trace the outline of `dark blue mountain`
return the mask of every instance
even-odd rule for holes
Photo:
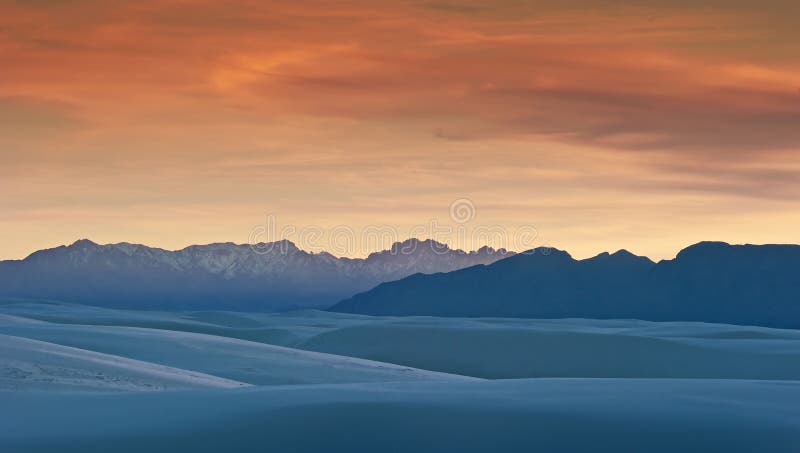
[[[540,248],[487,265],[481,265],[447,273],[428,275],[417,274],[398,281],[384,283],[369,291],[354,296],[333,306],[331,311],[377,315],[421,315],[483,317],[584,318],[630,318],[658,321],[695,321],[800,328],[800,245],[731,245],[719,242],[702,242],[684,249],[673,259],[656,263],[623,250],[613,254],[606,253],[584,260],[576,260],[562,250]]]

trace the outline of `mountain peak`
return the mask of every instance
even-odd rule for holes
[[[550,257],[567,258],[572,259],[572,257],[567,251],[558,249],[553,247],[545,246],[540,246],[520,254],[525,255],[538,255],[546,257]]]
[[[474,253],[480,255],[490,255],[497,254],[501,256],[511,256],[516,253],[509,251],[503,247],[496,249],[487,245],[484,245],[475,251],[469,253]]]
[[[245,245],[230,244],[233,246],[238,247],[249,247],[251,250],[260,255],[273,254],[285,255],[292,254],[302,250],[297,247],[295,243],[287,239],[284,239],[272,242],[262,242]]]
[[[69,246],[69,247],[73,247],[80,248],[97,246],[100,245],[88,239],[83,238],[83,239],[76,240],[76,241]]]
[[[415,254],[428,248],[437,253],[445,253],[451,250],[448,245],[436,241],[431,239],[426,239],[410,238],[400,242],[395,242],[389,250],[389,253],[394,254]]]
[[[647,257],[636,255],[625,249],[621,249],[613,253],[603,252],[593,257],[581,261],[602,266],[629,266],[652,265],[655,263]]]
[[[711,253],[726,249],[729,249],[733,247],[731,244],[719,241],[702,241],[689,246],[680,251],[676,256],[676,259],[698,257],[705,256]]]
[[[613,253],[606,252],[602,252],[589,259],[608,258],[641,258],[636,255],[625,249],[621,249]]]

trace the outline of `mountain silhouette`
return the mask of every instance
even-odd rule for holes
[[[326,307],[341,299],[373,287],[381,282],[399,279],[412,274],[450,271],[478,264],[488,264],[514,253],[485,247],[473,252],[454,250],[436,241],[412,239],[396,243],[388,250],[374,253],[363,259],[338,258],[328,253],[305,252],[289,241],[243,245],[224,243],[197,245],[174,251],[126,243],[103,245],[84,239],[69,245],[35,252],[23,260],[0,261],[0,296],[50,299],[113,307],[160,309],[189,309],[280,310],[305,307]]]
[[[674,259],[655,262],[622,250],[613,254],[604,253],[588,259],[576,260],[565,251],[541,247],[488,265],[481,265],[451,272],[431,275],[416,274],[397,281],[389,282],[336,304],[331,311],[377,315],[420,315],[477,317],[588,318],[631,318],[656,321],[696,321],[794,328],[800,328],[800,245],[732,245],[721,242],[702,242],[684,249]]]

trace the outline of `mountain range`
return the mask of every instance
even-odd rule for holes
[[[431,240],[410,239],[363,258],[339,258],[330,254],[306,252],[289,241],[243,245],[224,243],[192,246],[175,251],[126,243],[102,245],[83,239],[72,244],[36,252],[22,260],[0,261],[0,297],[48,299],[119,308],[277,311],[298,308],[327,308],[332,311],[371,315],[554,318],[629,318],[657,321],[695,321],[800,328],[800,245],[732,245],[720,242],[702,242],[681,250],[674,259],[656,262],[623,250],[577,261],[566,251],[542,247],[518,254],[486,247],[468,253]]]
[[[411,239],[393,244],[390,249],[374,253],[365,258],[339,258],[327,253],[313,253],[302,250],[290,241],[240,245],[231,243],[196,245],[175,251],[127,243],[102,245],[83,239],[69,245],[38,251],[22,260],[0,261],[0,296],[49,299],[113,307],[159,309],[221,309],[269,311],[308,307],[325,307],[386,281],[396,280],[417,273],[445,272],[480,264],[488,264],[513,254],[503,249],[496,250],[486,246],[471,252],[456,250],[435,241]]]
[[[369,291],[359,294],[332,307],[331,311],[376,315],[412,315],[488,317],[565,318],[631,318],[655,321],[696,321],[792,328],[800,328],[800,245],[732,245],[720,242],[701,242],[682,250],[675,259],[656,262],[623,250],[612,254],[604,253],[588,259],[576,260],[564,251],[545,248],[534,249],[485,266],[476,266],[452,272],[429,275],[416,274],[397,281],[384,283]]]

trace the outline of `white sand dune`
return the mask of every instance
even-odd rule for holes
[[[246,384],[206,374],[179,369],[142,361],[34,340],[0,334],[0,389],[32,389],[133,390],[154,390],[204,388],[232,388],[246,386]]]
[[[46,322],[30,318],[0,313],[0,325],[14,325],[18,324],[27,325],[35,324],[37,325],[46,324]]]
[[[706,337],[697,332],[702,326],[685,326],[679,323],[661,327],[659,332],[636,326],[639,321],[631,321],[627,327],[601,327],[593,320],[573,320],[567,325],[561,322],[532,321],[528,324],[507,325],[470,321],[459,324],[456,319],[435,323],[429,319],[420,321],[380,322],[345,327],[318,334],[298,347],[336,354],[349,355],[451,373],[494,379],[545,377],[578,377],[758,379],[800,380],[800,339],[793,333],[768,329],[759,331],[761,335],[747,336],[747,331],[733,326],[706,325]],[[738,338],[726,338],[721,332],[741,333]]]
[[[352,357],[451,374],[488,378],[570,377],[761,379],[800,379],[800,332],[792,330],[686,322],[657,323],[633,320],[597,320],[571,319],[553,320],[481,318],[375,317],[308,311],[278,314],[218,312],[188,312],[182,313],[136,312],[61,304],[20,303],[0,305],[0,311],[22,318],[53,321],[49,326],[4,325],[0,318],[0,333],[22,336],[198,371],[255,384],[341,383],[392,380],[390,369],[382,377],[368,366],[366,375],[321,371],[315,358],[284,350],[258,347],[262,343]],[[174,332],[200,332],[212,335],[180,338]],[[241,343],[222,342],[222,337],[253,340]],[[139,326],[156,330],[117,329],[113,326]]]
[[[0,333],[14,335],[113,355],[221,377],[240,382],[257,385],[275,385],[423,380],[464,380],[473,378],[417,369],[407,366],[384,363],[352,357],[334,355],[211,335],[155,329],[111,326],[88,326],[47,324],[31,326],[26,325],[0,326]]]
[[[799,452],[800,444],[800,331],[695,323],[657,323],[628,320],[562,320],[399,318],[358,316],[309,311],[278,314],[210,312],[163,313],[110,310],[68,304],[0,303],[0,453],[280,451],[285,452],[486,452],[645,452]]]

